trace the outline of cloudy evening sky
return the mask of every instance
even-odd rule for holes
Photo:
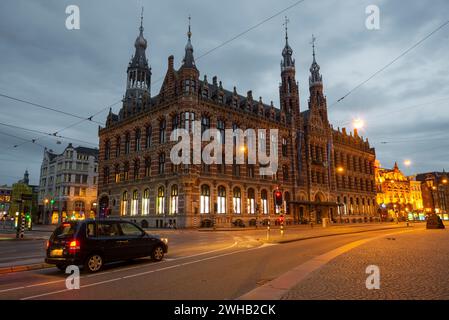
[[[278,90],[281,53],[284,43],[283,19],[286,14],[289,18],[289,42],[294,51],[297,78],[301,92],[301,111],[307,110],[309,68],[312,58],[310,42],[312,33],[317,37],[317,60],[321,67],[331,120],[335,127],[350,126],[353,118],[363,118],[367,124],[361,134],[367,137],[376,149],[377,157],[385,168],[410,158],[413,166],[404,169],[406,174],[449,168],[449,24],[412,51],[339,103],[333,104],[338,99],[446,21],[449,16],[449,2],[445,0],[418,1],[384,0],[307,0],[196,61],[202,77],[206,73],[210,81],[215,74],[228,90],[236,86],[239,93],[244,95],[251,89],[255,98],[261,96],[266,104],[272,100],[279,106]],[[296,2],[292,0],[273,1],[265,0],[120,1],[100,0],[92,1],[66,0],[1,0],[0,5],[0,93],[52,107],[84,117],[89,116],[120,100],[125,91],[126,68],[134,49],[133,45],[138,32],[140,10],[144,5],[144,34],[149,44],[147,52],[152,69],[152,95],[157,94],[167,67],[167,56],[174,54],[176,66],[180,66],[186,41],[187,15],[192,15],[192,41],[196,57]],[[72,139],[57,139],[43,136],[38,133],[5,126],[5,124],[46,132],[54,132],[77,122],[77,118],[48,111],[0,97],[0,185],[16,182],[28,167],[32,183],[37,184],[44,145],[59,152],[70,142],[92,147],[98,143],[98,124],[85,122],[59,133]],[[65,7],[72,4],[79,5],[81,16],[81,29],[68,31],[65,27]],[[370,3],[380,7],[380,30],[367,30],[365,9]],[[93,119],[103,123],[107,113],[106,109]],[[25,142],[17,137],[27,140],[38,138],[39,145]],[[117,113],[121,105],[116,104],[112,109]]]

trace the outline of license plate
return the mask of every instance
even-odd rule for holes
[[[51,249],[50,256],[55,257],[62,256],[63,254],[63,249],[53,249],[52,251]]]

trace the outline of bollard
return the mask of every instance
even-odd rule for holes
[[[270,237],[270,221],[268,221],[267,228],[267,241],[269,241]]]

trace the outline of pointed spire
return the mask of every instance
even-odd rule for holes
[[[185,49],[185,54],[182,67],[191,68],[196,68],[193,53],[193,47],[191,43],[191,38],[192,34],[191,29],[191,17],[189,14],[188,21],[189,19],[188,28],[188,33],[187,31],[188,40]]]
[[[312,86],[316,84],[322,84],[322,77],[320,73],[320,67],[316,61],[316,55],[315,48],[316,38],[313,34],[312,36],[312,40],[311,42],[313,50],[313,60],[312,64],[310,68],[311,75],[309,78],[309,85]]]
[[[143,34],[143,29],[144,31],[143,24],[143,17],[144,7],[142,7],[141,14],[141,22],[140,27],[139,29],[141,34]]]
[[[283,71],[287,69],[288,68],[294,68],[295,64],[295,62],[292,58],[293,51],[288,42],[288,26],[289,20],[286,15],[285,17],[285,21],[283,25],[285,28],[285,46],[282,52],[283,59],[281,62],[281,70]]]

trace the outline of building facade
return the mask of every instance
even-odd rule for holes
[[[396,162],[393,169],[381,168],[379,163],[376,167],[377,204],[379,205],[379,211],[382,215],[384,220],[392,220],[396,219],[403,220],[407,219],[412,220],[424,220],[424,210],[423,199],[421,189],[421,182],[413,179],[415,178],[405,176],[400,170]]]
[[[319,222],[324,218],[344,222],[363,222],[377,220],[374,170],[375,152],[368,142],[357,134],[333,129],[329,121],[320,68],[315,58],[315,46],[310,71],[308,109],[301,113],[299,86],[296,80],[295,62],[286,31],[284,48],[282,52],[279,93],[280,97],[279,108],[253,97],[252,91],[240,95],[236,87],[228,91],[215,76],[210,82],[206,75],[200,81],[200,72],[195,62],[190,28],[181,67],[175,70],[173,56],[168,57],[167,71],[159,93],[151,96],[151,71],[146,54],[147,43],[142,26],[135,42],[135,53],[128,66],[126,88],[122,107],[117,115],[110,111],[104,128],[99,128],[99,194],[100,216],[119,216],[134,220],[143,226],[160,227],[175,225],[179,227],[234,226],[251,226],[270,223],[276,224],[280,215],[285,215],[286,224]],[[239,147],[237,139],[223,139],[223,134],[216,138],[225,144],[232,144],[232,151],[226,153],[222,150],[213,156],[222,160],[228,157],[231,161],[209,164],[203,162],[192,164],[172,164],[171,152],[177,143],[169,138],[172,133],[182,128],[191,135],[214,128],[223,133],[226,129],[257,130],[257,151],[266,150],[277,156],[277,171],[265,175],[266,164],[249,163],[249,139],[245,136],[243,146]],[[283,194],[283,206],[275,206],[274,193],[277,189]],[[210,141],[203,141],[199,146],[204,151]],[[242,164],[236,160],[243,156],[246,161]],[[270,129],[277,129],[277,135],[272,134]]]
[[[69,219],[95,217],[97,210],[98,156],[98,149],[82,147],[74,147],[70,143],[61,154],[56,154],[51,150],[45,150],[41,169],[38,201],[41,209],[41,222],[54,224]]]
[[[8,214],[11,202],[11,197],[12,189],[10,186],[4,185],[0,187],[0,219],[1,219],[7,216]]]
[[[449,219],[449,175],[444,171],[442,172],[431,172],[418,174],[416,177],[417,181],[421,182],[422,193],[425,211],[428,214],[436,213],[442,219],[448,221]]]

